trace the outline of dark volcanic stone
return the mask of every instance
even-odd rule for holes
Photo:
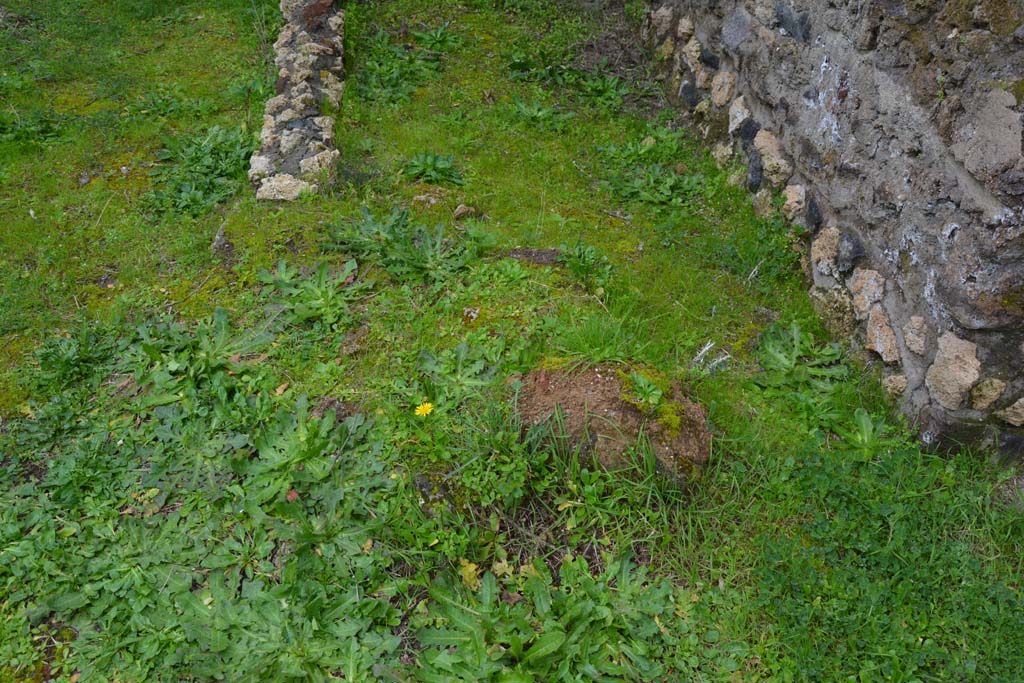
[[[783,29],[791,36],[797,40],[805,43],[809,41],[810,33],[810,25],[809,16],[806,12],[798,14],[790,7],[782,2],[775,5],[775,12],[776,20]]]
[[[755,137],[762,127],[752,118],[748,118],[739,125],[738,132],[742,147],[748,154],[753,149],[752,145]]]
[[[813,196],[809,196],[807,200],[805,217],[809,228],[814,231],[817,231],[821,226],[823,222],[823,216],[819,204]]]
[[[856,236],[849,233],[843,233],[840,238],[837,259],[837,264],[840,271],[846,273],[852,270],[858,261],[867,254],[862,243]]]
[[[751,146],[747,151],[749,159],[747,181],[747,187],[749,191],[756,192],[760,187],[763,181],[763,163],[760,154]]]
[[[999,179],[1000,188],[1008,195],[1017,196],[1024,195],[1024,172],[1020,171],[1011,171],[1001,175]]]
[[[681,83],[678,94],[681,101],[689,110],[693,110],[699,102],[700,97],[696,87],[691,81],[686,80]]]

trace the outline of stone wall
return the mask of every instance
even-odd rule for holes
[[[321,112],[325,104],[337,109],[344,88],[343,45],[344,13],[334,9],[334,0],[281,0],[280,5],[286,22],[274,46],[278,73],[276,96],[267,101],[259,149],[250,160],[249,180],[257,186],[257,198],[273,200],[295,200],[304,192],[316,192],[318,182],[333,173],[339,154],[334,145],[334,119]]]
[[[786,216],[808,229],[807,269],[815,302],[836,333],[851,339],[884,368],[884,384],[918,426],[924,442],[938,446],[971,441],[1020,455],[1024,449],[1024,98],[1024,3],[1014,0],[661,0],[648,15],[643,32],[676,106],[690,114],[693,128],[716,146],[717,159],[737,154],[749,168],[746,181],[751,192],[784,191]]]

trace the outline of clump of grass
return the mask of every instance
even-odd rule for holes
[[[409,33],[417,42],[422,47],[427,50],[444,53],[456,51],[463,43],[462,37],[455,32],[450,28],[450,24],[445,24],[435,28],[418,31],[414,30]]]
[[[520,99],[514,99],[512,105],[512,114],[516,119],[537,130],[544,131],[552,130],[557,131],[565,130],[570,121],[576,116],[574,112],[564,111],[556,106],[546,106],[536,101],[527,102]]]
[[[277,307],[283,312],[286,320],[293,324],[308,324],[322,326],[329,330],[342,329],[353,321],[353,305],[367,287],[361,283],[356,283],[357,265],[354,260],[347,261],[339,272],[333,272],[329,264],[322,261],[308,276],[303,277],[298,269],[292,268],[282,259],[273,273],[265,271],[260,274],[260,280],[270,285],[273,292],[272,299]]]
[[[506,60],[513,79],[535,83],[556,91],[568,90],[584,101],[605,113],[611,113],[620,108],[630,91],[629,85],[618,76],[607,73],[607,61],[603,60],[592,72],[572,66],[573,50],[564,45],[536,45],[530,44],[513,51]]]
[[[456,166],[452,155],[442,155],[431,152],[422,152],[416,154],[404,164],[403,171],[406,176],[412,179],[433,184],[449,184],[457,186],[465,185],[465,181]]]
[[[442,66],[437,53],[430,50],[420,49],[401,43],[393,43],[387,32],[379,31],[364,46],[367,55],[356,77],[356,91],[366,100],[393,103],[404,101],[422,85],[439,72]],[[426,36],[430,42],[450,42],[452,39],[443,34],[436,36]]]
[[[640,140],[604,147],[601,151],[606,169],[606,183],[613,193],[623,200],[648,204],[660,207],[686,207],[700,198],[705,186],[705,179],[700,173],[691,173],[683,162],[683,133],[655,126]]]
[[[802,421],[815,426],[834,427],[844,414],[842,407],[837,404],[835,394],[850,373],[850,367],[843,361],[840,346],[834,343],[819,343],[797,323],[787,325],[774,324],[763,333],[757,356],[764,371],[753,380],[769,398],[784,399],[786,405],[795,407],[800,413]]]
[[[253,137],[242,129],[213,126],[204,133],[184,136],[166,140],[164,148],[157,155],[158,164],[152,173],[158,186],[148,197],[148,204],[158,212],[173,212],[196,217],[235,195],[244,185],[248,162],[255,145]]]
[[[562,318],[550,321],[554,346],[564,353],[586,364],[625,363],[641,357],[650,342],[644,338],[641,322],[635,318],[614,316],[603,311],[585,310],[567,312]]]
[[[68,117],[59,114],[52,111],[0,111],[0,142],[10,142],[36,144],[45,144],[55,140],[63,133],[68,121]]]
[[[794,236],[790,227],[778,217],[762,219],[752,217],[747,221],[738,223],[735,229],[728,231],[714,229],[703,232],[687,242],[691,249],[710,267],[722,268],[740,277],[756,288],[766,292],[784,281],[797,279],[800,253],[794,246]]]
[[[84,380],[93,373],[98,365],[110,359],[114,352],[114,348],[109,339],[98,326],[84,321],[79,323],[64,336],[53,337],[42,344],[33,354],[38,364],[37,375],[42,387],[58,390]]]
[[[129,116],[163,118],[180,116],[191,117],[205,116],[212,112],[214,106],[211,102],[196,98],[188,97],[180,87],[161,85],[152,90],[147,92],[131,102],[125,108],[125,113]]]
[[[380,264],[391,276],[403,280],[441,282],[465,268],[480,252],[487,241],[486,236],[474,230],[463,240],[447,236],[443,225],[432,228],[413,222],[406,211],[395,210],[383,218],[379,218],[365,207],[359,219],[343,222],[333,227],[330,248]]]
[[[423,680],[560,680],[573,671],[586,671],[605,681],[657,680],[675,670],[674,658],[684,658],[668,626],[679,619],[673,608],[673,589],[667,582],[650,582],[631,562],[611,562],[603,574],[593,577],[585,559],[570,557],[560,565],[557,583],[543,562],[534,563],[526,577],[515,577],[510,570],[499,575],[483,573],[475,566],[463,566],[461,582],[439,582],[431,587],[432,619],[416,619],[417,640],[426,646],[421,659]],[[512,592],[521,599],[501,599]]]
[[[594,73],[584,73],[579,82],[579,89],[583,96],[592,101],[601,109],[606,112],[613,112],[619,109],[622,105],[626,96],[630,93],[630,87],[623,79],[615,75],[604,73],[599,70]]]
[[[553,49],[543,45],[539,46],[525,46],[512,52],[506,59],[511,79],[539,83],[549,87],[559,87],[574,86],[581,79],[581,72],[570,65],[571,56],[565,48]]]
[[[606,256],[598,252],[594,247],[579,241],[570,248],[565,245],[561,246],[562,254],[559,259],[587,292],[602,298],[614,272],[614,267]]]

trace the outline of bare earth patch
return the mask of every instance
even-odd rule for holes
[[[630,449],[634,448],[642,435],[648,439],[661,473],[681,483],[687,483],[698,478],[702,467],[710,457],[712,436],[707,427],[707,413],[700,405],[685,397],[678,383],[674,383],[656,414],[647,415],[624,398],[628,393],[617,370],[604,365],[578,371],[558,370],[534,370],[524,378],[517,405],[526,428],[552,421],[558,408],[562,411],[562,434],[576,447],[608,469],[621,469],[632,464]]]
[[[559,249],[547,248],[549,249],[541,249],[517,247],[508,252],[508,257],[512,259],[528,261],[538,265],[557,265],[562,255],[562,251]]]
[[[615,76],[632,85],[631,91],[625,99],[627,105],[634,110],[656,112],[668,107],[663,88],[659,87],[651,77],[650,67],[651,59],[639,36],[637,27],[630,22],[625,13],[623,0],[612,0],[602,9],[603,30],[580,45],[578,54],[573,65],[587,72]]]

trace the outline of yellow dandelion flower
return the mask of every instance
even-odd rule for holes
[[[423,403],[416,407],[415,411],[415,415],[420,416],[426,416],[432,413],[434,409],[433,403],[427,402]]]

